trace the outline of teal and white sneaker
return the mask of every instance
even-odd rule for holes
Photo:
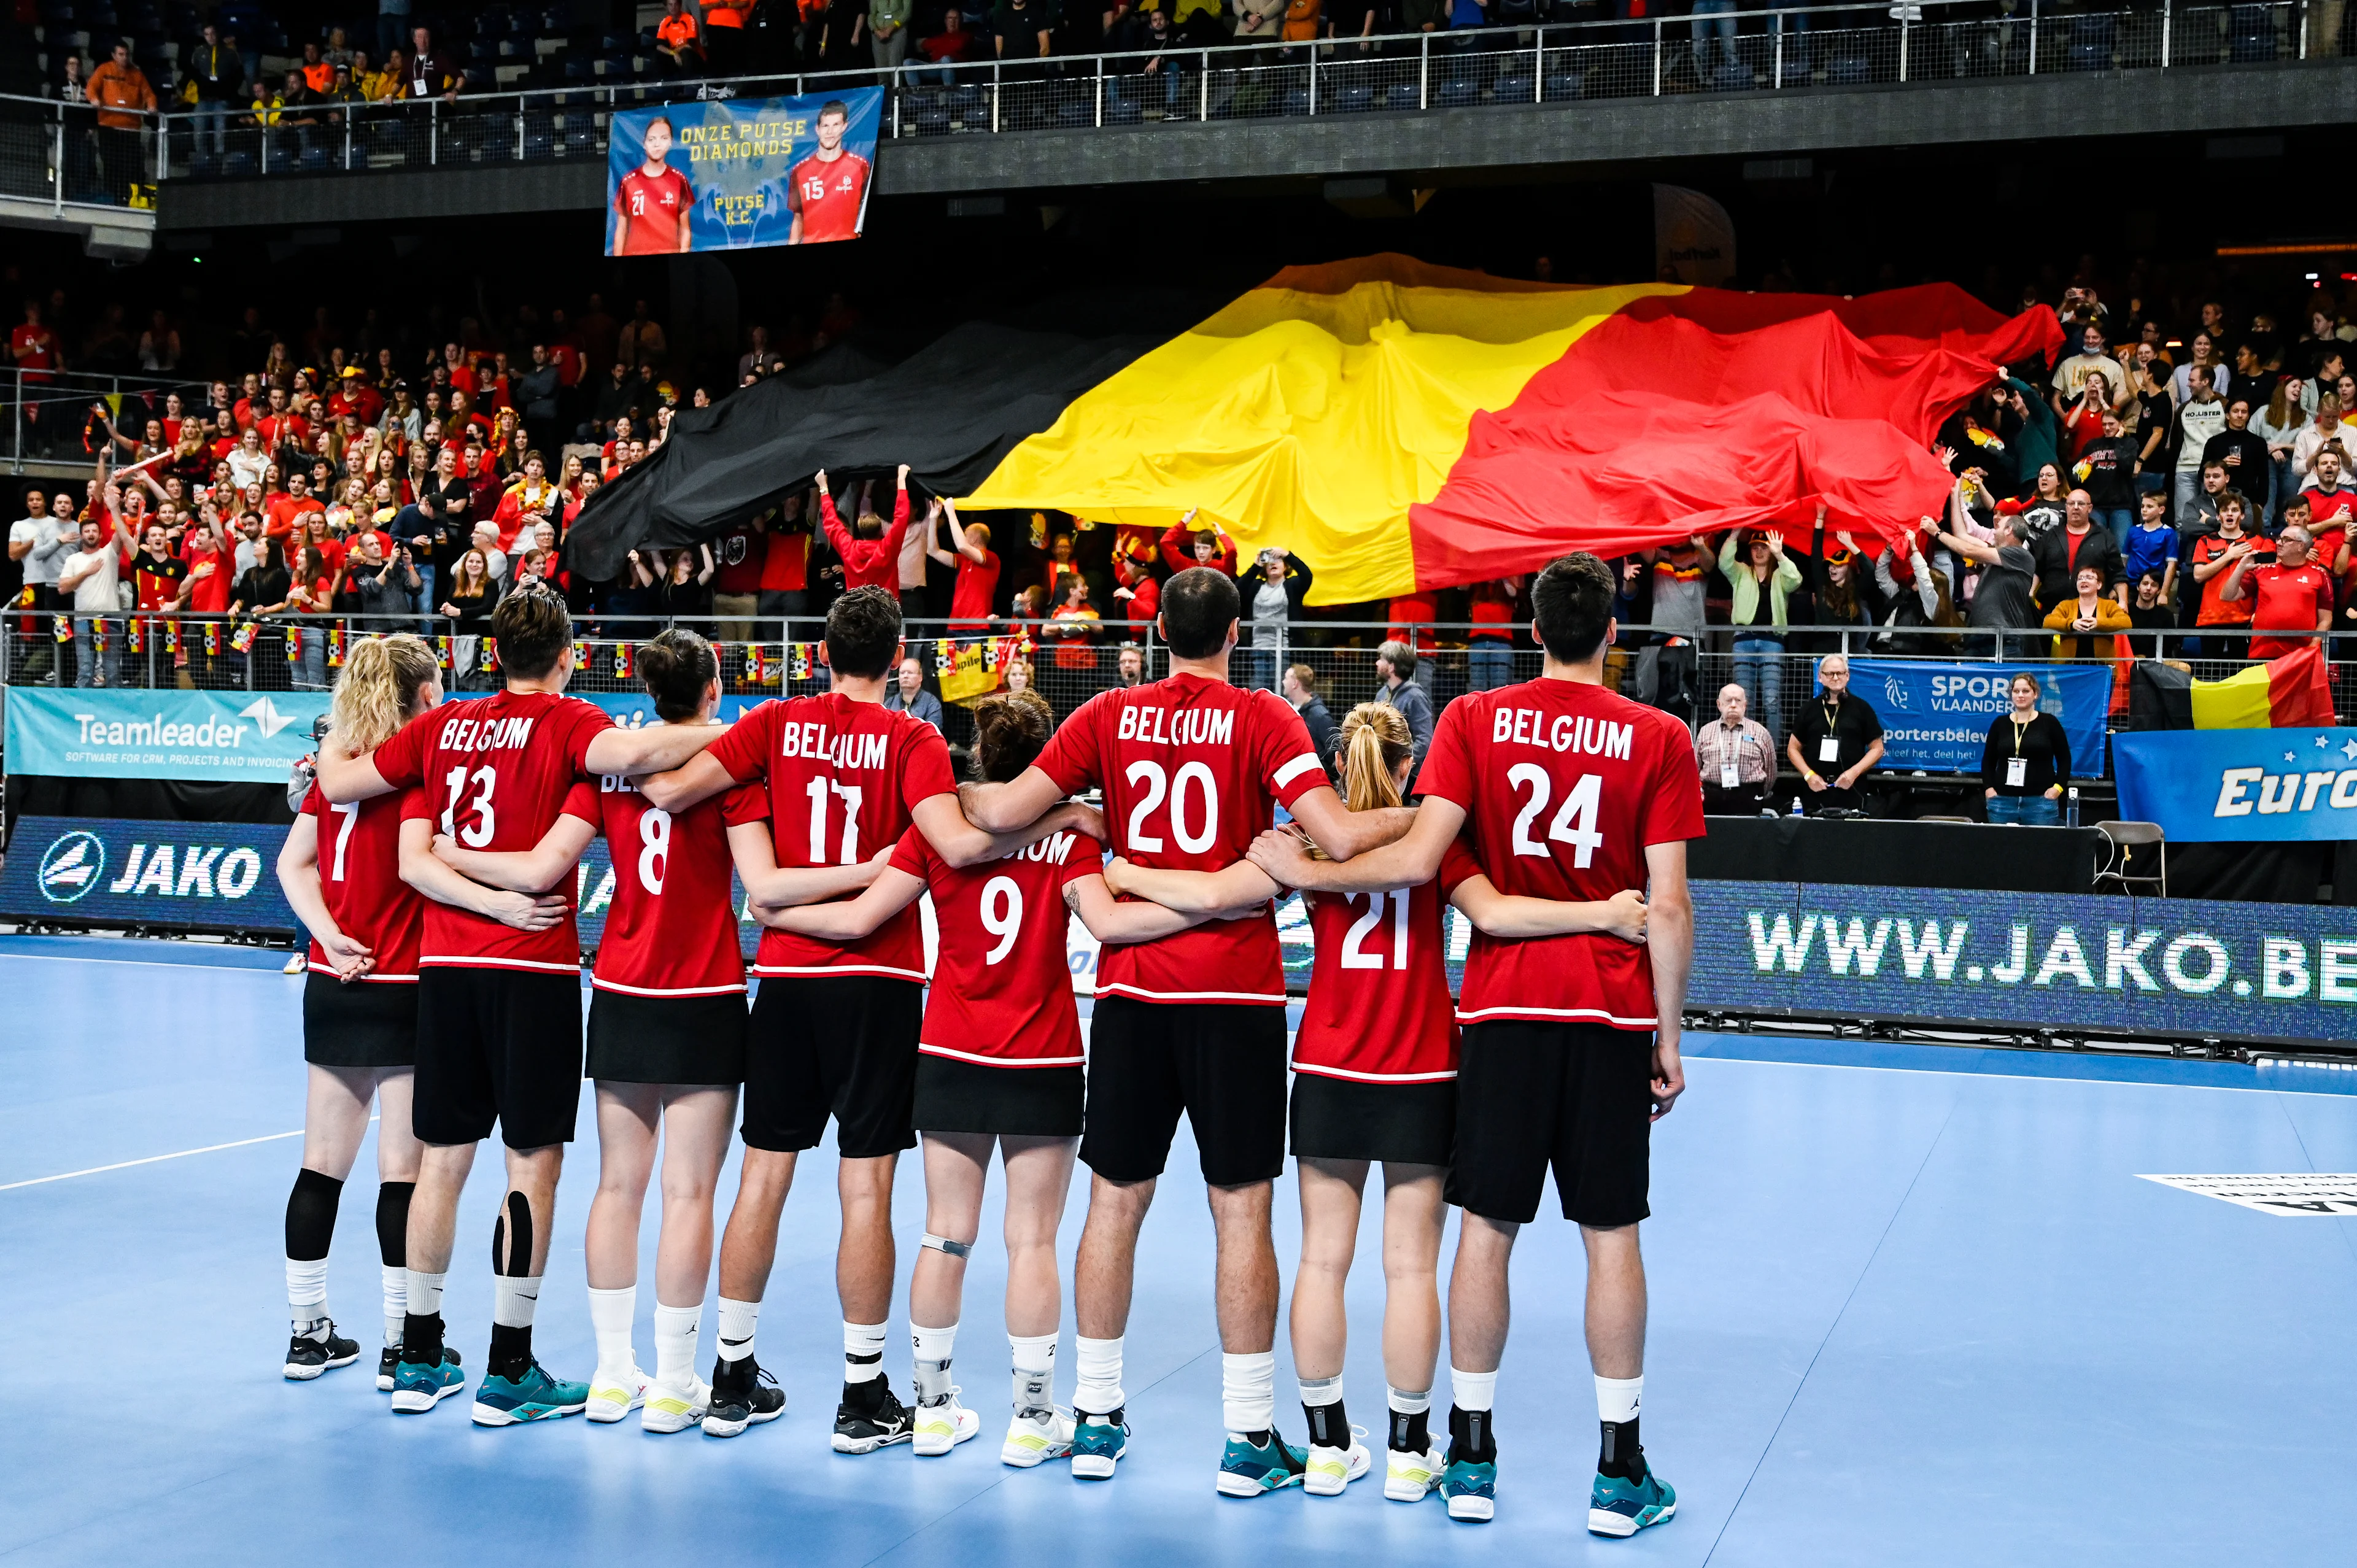
[[[586,1413],[590,1423],[616,1423],[643,1404],[650,1379],[633,1361],[616,1372],[601,1365],[589,1381]]]
[[[1228,1436],[1216,1482],[1220,1493],[1234,1497],[1252,1497],[1303,1483],[1307,1469],[1307,1456],[1303,1449],[1287,1444],[1272,1427],[1265,1444],[1254,1444],[1232,1434]]]
[[[1035,1467],[1049,1459],[1067,1456],[1073,1451],[1075,1425],[1073,1418],[1050,1406],[1021,1410],[1014,1414],[1002,1445],[1001,1459],[1005,1466],[1025,1468]]]
[[[979,1415],[963,1406],[956,1398],[961,1390],[954,1385],[939,1403],[921,1403],[914,1413],[912,1452],[919,1456],[939,1456],[948,1455],[953,1447],[978,1435],[981,1423]]]
[[[588,1384],[578,1381],[560,1381],[550,1375],[534,1359],[520,1380],[488,1373],[478,1386],[471,1417],[476,1424],[493,1427],[558,1418],[583,1412],[589,1399]]]
[[[709,1384],[691,1376],[687,1388],[682,1390],[658,1380],[648,1382],[640,1412],[642,1430],[654,1434],[672,1434],[703,1423],[713,1403],[713,1390]]]
[[[1445,1456],[1436,1448],[1421,1454],[1411,1454],[1395,1450],[1387,1450],[1387,1472],[1383,1496],[1390,1500],[1411,1503],[1421,1501],[1440,1485],[1446,1464]]]
[[[432,1366],[400,1359],[395,1365],[390,1406],[394,1413],[417,1413],[430,1411],[441,1400],[460,1391],[465,1381],[459,1354],[446,1346],[439,1365]]]
[[[1340,1496],[1351,1483],[1371,1473],[1372,1455],[1361,1440],[1367,1434],[1364,1427],[1354,1425],[1351,1428],[1351,1444],[1348,1449],[1310,1444],[1303,1483],[1306,1493],[1320,1496]]]
[[[1077,1412],[1071,1444],[1071,1471],[1075,1479],[1109,1479],[1115,1474],[1115,1464],[1124,1455],[1130,1432],[1124,1411],[1118,1410],[1101,1416]]]
[[[1676,1512],[1676,1494],[1648,1465],[1643,1478],[1634,1481],[1598,1475],[1593,1482],[1587,1528],[1592,1534],[1614,1537],[1631,1537],[1644,1528],[1668,1521]]]
[[[1449,1518],[1461,1521],[1486,1522],[1495,1518],[1495,1460],[1485,1462],[1460,1461],[1452,1457],[1447,1465],[1439,1485]]]

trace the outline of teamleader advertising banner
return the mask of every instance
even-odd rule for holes
[[[5,749],[8,771],[21,775],[285,783],[292,765],[312,750],[312,725],[328,708],[327,693],[11,687],[5,693]]]
[[[2265,842],[2357,839],[2357,728],[2250,728],[2122,733],[2111,739],[2122,819],[2158,823],[2171,842]]]
[[[2078,777],[2100,777],[2113,675],[2110,666],[2038,663],[1936,662],[1852,658],[1849,691],[1872,706],[1884,730],[1884,768],[1977,773],[1990,726],[2010,707],[2009,686],[2015,673],[2026,671],[2037,677],[2045,690],[2040,707],[2062,722],[2072,749],[2074,771]]]
[[[608,255],[659,255],[852,240],[863,233],[881,113],[882,89],[862,88],[824,96],[683,102],[610,115]]]

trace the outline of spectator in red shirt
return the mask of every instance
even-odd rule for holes
[[[2309,645],[2312,635],[2331,629],[2334,583],[2330,573],[2309,560],[2311,536],[2301,527],[2287,527],[2276,541],[2276,562],[2252,568],[2250,553],[2237,554],[2220,589],[2220,596],[2228,602],[2253,601],[2251,624],[2255,634],[2248,651],[2253,660],[2273,660]]]
[[[1194,528],[1189,518],[1173,526],[1161,536],[1160,550],[1164,564],[1174,573],[1203,565],[1232,578],[1236,575],[1238,556],[1233,541],[1217,530]]]
[[[845,591],[873,585],[897,596],[899,548],[911,517],[906,482],[909,467],[903,463],[898,469],[894,517],[888,532],[874,513],[863,512],[856,521],[857,537],[845,529],[837,515],[824,469],[816,474],[823,523],[828,542],[844,563]]]
[[[287,476],[285,493],[271,498],[266,511],[269,533],[274,536],[283,536],[294,532],[305,512],[324,511],[324,503],[310,495],[308,476],[297,468]]]
[[[953,551],[944,551],[938,547],[937,536],[928,541],[928,554],[943,564],[954,565],[958,575],[952,591],[950,630],[985,630],[990,623],[1000,569],[1000,559],[990,551],[991,532],[986,524],[963,525],[957,516],[954,502],[944,497],[942,508],[951,528]]]
[[[1087,578],[1075,570],[1065,576],[1066,589],[1063,602],[1057,607],[1040,635],[1055,645],[1055,667],[1060,670],[1092,671],[1096,667],[1095,641],[1101,618],[1097,611],[1089,605]]]
[[[1120,555],[1114,561],[1114,600],[1126,606],[1126,618],[1134,625],[1150,625],[1159,613],[1159,584],[1151,572],[1146,559]]]

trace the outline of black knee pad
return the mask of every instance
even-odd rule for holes
[[[504,1213],[495,1224],[492,1262],[494,1273],[519,1278],[530,1277],[534,1236],[529,1203],[523,1193],[510,1191]]]
[[[317,1261],[328,1255],[343,1181],[305,1167],[299,1171],[287,1202],[285,1223],[285,1256],[298,1262]]]
[[[405,1267],[405,1231],[410,1207],[415,1186],[414,1182],[386,1182],[380,1185],[375,1220],[382,1262],[387,1267]]]

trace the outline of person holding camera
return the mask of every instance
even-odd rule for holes
[[[369,630],[381,633],[393,629],[373,619],[410,614],[417,594],[423,591],[424,580],[414,563],[414,545],[404,541],[387,553],[382,533],[371,529],[359,533],[349,580],[358,595],[360,615],[371,619]]]

